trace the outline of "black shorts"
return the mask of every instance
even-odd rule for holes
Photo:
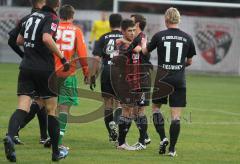
[[[112,87],[110,71],[110,67],[111,66],[108,65],[104,66],[101,74],[101,89],[102,97],[110,98],[111,97],[115,97],[115,93],[113,87]]]
[[[169,106],[172,107],[185,107],[186,105],[186,87],[185,74],[182,72],[178,72],[180,73],[171,74],[161,79],[161,83],[162,82],[171,86],[171,87],[168,88],[167,87],[169,86],[162,88],[162,92],[167,92],[170,88],[173,87],[173,91],[168,95],[163,97],[158,98],[157,99],[155,95],[152,96],[152,103],[157,104],[167,104],[168,102],[168,97],[169,99]],[[154,90],[158,87],[155,87],[158,80],[156,79],[155,81]],[[161,92],[161,89],[158,91]]]
[[[152,103],[157,104],[167,104],[168,102],[168,97],[169,99],[169,106],[172,107],[186,107],[186,88],[174,88],[173,94],[172,92],[169,96],[168,96],[161,98],[152,100]]]
[[[54,97],[58,96],[49,89],[48,80],[52,73],[52,71],[42,71],[32,70],[20,69],[19,75],[18,78],[18,82],[17,95],[27,95],[31,97],[39,97],[45,99],[52,97]]]

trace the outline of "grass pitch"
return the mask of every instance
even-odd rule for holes
[[[154,164],[155,163],[203,163],[201,164],[212,163],[240,163],[240,92],[240,77],[226,76],[188,75],[187,78],[187,89],[188,105],[183,114],[181,122],[181,130],[179,140],[176,148],[178,156],[174,158],[158,155],[159,139],[151,120],[151,110],[149,106],[147,113],[149,121],[148,133],[152,140],[151,144],[143,151],[134,152],[120,151],[115,149],[108,141],[107,132],[102,118],[92,122],[82,124],[76,123],[68,125],[66,134],[64,138],[64,144],[70,147],[70,154],[66,159],[61,161],[61,163],[99,163],[129,163],[133,164],[148,163]],[[14,64],[0,64],[0,106],[1,110],[0,119],[0,132],[2,139],[6,133],[9,117],[16,108],[17,102],[16,92],[18,69],[18,65]],[[52,150],[44,148],[38,143],[39,139],[39,129],[36,117],[26,128],[21,131],[20,136],[25,143],[23,146],[16,146],[17,160],[18,163],[51,163],[50,154]],[[80,99],[80,106],[72,108],[72,115],[80,115],[92,112],[103,103],[87,99]],[[138,138],[138,130],[133,123],[127,138],[129,144],[134,144]],[[169,126],[169,108],[165,105],[162,109],[166,119],[166,132],[168,132]],[[7,163],[4,154],[2,140],[0,147],[0,163]],[[79,84],[84,84],[81,80]]]

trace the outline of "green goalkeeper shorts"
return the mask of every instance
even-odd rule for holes
[[[78,92],[77,83],[77,78],[74,74],[74,76],[70,76],[66,78],[63,85],[61,87],[60,85],[60,90],[58,98],[58,104],[62,105],[66,105],[70,106],[74,105],[75,106],[79,104]]]

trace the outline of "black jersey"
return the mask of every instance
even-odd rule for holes
[[[29,14],[24,17],[21,19],[20,20],[17,24],[15,28],[11,30],[8,34],[9,34],[9,38],[8,43],[11,48],[22,58],[23,58],[24,54],[24,53],[16,43],[17,38],[19,33],[20,33],[22,27],[25,23],[27,19],[28,19],[30,15],[35,12],[41,10],[37,8],[33,8],[31,12],[31,14]]]
[[[43,34],[46,33],[51,34],[54,40],[56,34],[59,21],[59,20],[55,11],[51,8],[47,6],[44,6],[41,10],[34,13],[30,15],[24,24],[20,32],[20,33],[24,38],[24,57],[21,63],[20,68],[21,69],[39,70],[46,71],[54,71],[54,57],[52,53],[43,42],[42,39]]]
[[[185,62],[186,58],[192,58],[196,53],[195,47],[191,36],[184,32],[179,29],[173,28],[169,28],[169,29],[162,31],[159,32],[155,34],[150,42],[147,46],[148,51],[150,52],[156,48],[157,46],[158,61],[158,65],[167,70],[169,70],[170,74],[174,72],[183,71],[184,71],[185,67]]]
[[[102,57],[103,65],[109,65],[111,63],[111,59],[115,56],[118,55],[118,52],[116,48],[116,40],[123,37],[122,33],[118,30],[114,30],[101,36],[97,42],[97,44],[94,49],[93,54],[94,55]]]

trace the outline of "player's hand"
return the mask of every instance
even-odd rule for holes
[[[86,76],[84,78],[84,84],[89,84],[89,78],[90,77]]]
[[[64,69],[63,67],[63,72],[67,72],[70,68],[70,64],[69,63],[64,56],[61,60],[61,64],[62,62]]]
[[[91,76],[90,81],[90,89],[93,91],[96,86],[96,79],[95,75],[93,76]]]

